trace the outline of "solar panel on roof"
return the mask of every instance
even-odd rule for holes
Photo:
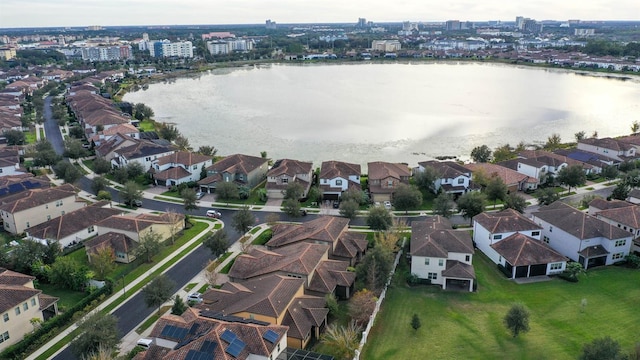
[[[195,334],[200,325],[199,323],[194,323],[189,330],[189,334]]]
[[[201,346],[200,349],[200,351],[205,353],[209,353],[213,354],[218,344],[215,342],[205,340]]]
[[[225,351],[232,356],[236,358],[237,358],[244,348],[244,346],[240,346],[240,345],[236,343],[233,343],[227,347]]]
[[[273,344],[275,344],[277,341],[279,337],[279,335],[273,331],[272,330],[268,330],[264,333],[263,337],[264,339]]]
[[[163,329],[161,333],[161,336],[169,337],[169,338],[181,340],[187,335],[188,331],[187,329],[182,328],[171,325],[166,325]]]
[[[231,331],[227,329],[227,330],[224,331],[220,337],[223,340],[231,344],[233,341],[237,339],[237,336]]]
[[[214,355],[201,352],[194,350],[189,350],[189,351],[185,357],[185,360],[212,360],[214,359]]]
[[[12,184],[8,186],[9,192],[18,192],[23,190],[25,188],[21,185],[23,184]]]

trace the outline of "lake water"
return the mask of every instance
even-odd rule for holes
[[[270,65],[209,72],[196,77],[175,79],[169,82],[151,84],[148,89],[125,94],[124,101],[145,103],[153,108],[156,120],[175,124],[196,149],[202,145],[216,146],[219,155],[238,153],[260,156],[260,151],[267,151],[269,158],[290,158],[314,162],[317,167],[324,160],[341,160],[365,165],[370,161],[406,162],[411,165],[443,155],[455,155],[467,160],[473,147],[484,144],[492,148],[505,144],[542,143],[553,133],[559,133],[564,141],[573,141],[575,132],[584,131],[589,135],[597,131],[600,137],[629,134],[632,121],[640,119],[640,77],[623,80],[566,71],[488,64],[454,63],[408,64],[309,65]]]

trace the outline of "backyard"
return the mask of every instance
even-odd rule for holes
[[[474,260],[476,275],[479,284],[477,293],[444,292],[437,286],[420,286],[411,288],[406,285],[402,274],[407,269],[398,272],[369,337],[361,358],[368,359],[575,359],[580,352],[583,344],[597,337],[609,336],[620,343],[624,352],[628,353],[638,338],[637,332],[640,322],[640,314],[637,310],[637,303],[640,298],[640,271],[613,266],[591,270],[585,275],[581,275],[579,283],[570,283],[556,278],[551,281],[520,285],[507,280],[499,272],[493,263],[480,253],[476,253]],[[504,326],[502,320],[511,304],[516,302],[523,303],[530,311],[530,331],[514,339]],[[410,325],[414,312],[420,317],[422,326],[415,332]]]

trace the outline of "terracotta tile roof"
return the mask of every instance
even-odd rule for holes
[[[287,326],[271,325],[266,323],[238,318],[221,316],[208,312],[199,312],[193,308],[188,308],[182,316],[170,315],[165,315],[159,319],[151,332],[150,337],[164,339],[178,343],[173,349],[163,348],[157,345],[152,345],[150,349],[137,355],[134,359],[143,360],[180,360],[191,359],[195,356],[207,356],[207,358],[224,360],[247,359],[252,355],[267,358],[273,353],[280,342],[287,333]],[[236,358],[225,351],[230,344],[223,335],[225,332],[233,334],[239,339],[244,342],[245,346]],[[184,329],[184,337],[179,340],[167,336],[163,331],[168,326]],[[271,342],[265,339],[265,334],[269,331],[275,333],[277,337],[275,341]]]
[[[29,283],[35,279],[35,277],[17,272],[12,271],[5,268],[0,267],[0,286],[5,285],[18,285],[23,286]]]
[[[355,281],[356,273],[347,270],[349,263],[343,261],[329,260],[325,260],[320,263],[308,287],[309,290],[325,294],[333,293],[337,286],[350,287]]]
[[[135,159],[148,156],[155,155],[167,152],[172,151],[172,147],[166,146],[158,145],[150,141],[141,140],[133,145],[121,148],[116,151],[119,155],[127,159]]]
[[[466,232],[444,229],[440,229],[434,228],[434,225],[423,221],[415,221],[411,223],[412,229],[412,234],[410,248],[410,254],[413,256],[418,256],[444,258],[448,258],[449,252],[463,253],[468,254],[474,254],[473,242],[470,234]]]
[[[215,171],[219,173],[227,172],[233,174],[248,174],[268,162],[268,160],[260,157],[258,157],[240,154],[234,154],[219,160],[207,168],[208,171]]]
[[[400,180],[410,177],[411,173],[408,166],[405,164],[398,163],[378,162],[368,162],[368,175],[370,180],[380,180],[385,178],[390,177]]]
[[[260,249],[253,249],[247,254],[242,254],[237,257],[228,274],[230,278],[244,280],[277,272],[284,272],[310,277],[322,259],[326,257],[329,251],[329,246],[323,244],[301,243],[297,243],[291,245],[278,248],[271,251]]]
[[[291,177],[294,177],[299,174],[309,174],[312,169],[312,163],[289,159],[282,159],[276,161],[273,167],[268,171],[267,176],[271,177],[275,177],[283,175],[287,175]]]
[[[631,135],[625,136],[615,139],[619,142],[621,142],[630,145],[637,146],[635,147],[640,146],[640,138],[639,134],[635,134]]]
[[[471,172],[470,170],[461,165],[456,162],[450,161],[440,161],[432,160],[430,161],[419,162],[418,164],[423,167],[432,167],[436,172],[443,179],[452,179],[462,175],[466,176],[470,176]]]
[[[154,174],[154,179],[161,180],[165,181],[171,179],[182,179],[188,177],[192,175],[192,173],[179,166],[175,166],[177,167],[172,167],[161,171]]]
[[[34,176],[30,173],[26,173],[24,174],[19,174],[8,176],[0,177],[0,197],[8,196],[13,194],[20,193],[37,188],[49,188],[51,185],[50,180],[45,176],[32,177]]]
[[[548,166],[557,167],[565,163],[570,166],[575,165],[581,166],[586,169],[591,169],[594,167],[592,165],[585,163],[581,161],[575,160],[565,156],[542,150],[522,150],[518,155],[526,159],[532,159],[538,162]]]
[[[101,248],[107,246],[114,250],[113,251],[127,254],[137,246],[137,242],[123,234],[112,232],[107,232],[107,233],[97,236],[84,242],[87,254],[94,254]]]
[[[308,240],[317,240],[334,244],[344,232],[346,232],[349,221],[347,218],[328,216],[323,216],[302,224],[279,224],[273,227],[273,237],[265,244],[269,247],[279,247],[301,241]]]
[[[595,198],[589,203],[589,207],[597,208],[599,211],[613,209],[625,208],[630,207],[635,205],[626,201],[618,200],[608,200],[601,198]],[[596,214],[591,214],[594,215]]]
[[[141,214],[134,217],[123,215],[114,215],[96,224],[99,226],[117,230],[129,231],[137,233],[155,224],[169,224],[170,220],[166,214],[159,215],[149,214]]]
[[[65,214],[38,225],[31,227],[24,231],[30,236],[39,239],[46,239],[59,240],[73,234],[85,229],[111,216],[123,214],[122,210],[112,208],[104,207],[109,202],[99,202]]]
[[[14,307],[18,306],[25,302],[29,299],[40,294],[41,290],[31,288],[20,285],[0,285],[0,314],[5,312],[9,310]]]
[[[198,305],[199,309],[217,312],[227,315],[234,315],[243,312],[247,312],[276,318],[283,314],[295,296],[302,288],[304,284],[304,280],[299,278],[288,277],[277,275],[270,275],[251,279],[241,283],[226,282],[220,289],[210,289],[202,296],[204,300],[202,304]]]
[[[566,261],[566,257],[559,253],[543,242],[529,237],[520,233],[516,233],[510,236],[490,245],[493,249],[505,259],[513,266],[524,266]]]
[[[456,260],[446,260],[446,268],[441,274],[442,277],[453,278],[471,279],[475,279],[475,271],[472,265],[466,264]]]
[[[18,212],[66,198],[76,196],[78,189],[70,184],[65,184],[60,186],[42,189],[36,189],[10,196],[0,200],[0,209],[10,213]]]
[[[628,195],[629,198],[633,198],[640,199],[640,189],[635,189],[635,188],[631,190]]]
[[[633,146],[626,142],[615,139],[609,137],[607,138],[590,138],[581,140],[577,143],[581,143],[607,149],[613,150],[617,152],[630,150]]]
[[[366,234],[360,233],[346,232],[340,236],[337,242],[333,251],[333,255],[345,258],[355,259],[358,254],[362,254],[367,249],[368,243],[366,239]]]
[[[476,222],[486,229],[492,234],[510,232],[515,232],[535,230],[540,230],[543,228],[525,216],[512,209],[507,209],[499,212],[484,212],[474,217],[472,221]]]
[[[39,306],[40,304],[39,310],[44,310],[48,308],[53,304],[58,302],[59,298],[48,295],[41,293],[38,295],[39,301]]]
[[[123,123],[125,124],[120,124],[109,128],[102,131],[102,135],[108,136],[112,136],[118,133],[127,134],[139,133],[139,129],[134,126],[128,123]]]
[[[188,167],[198,164],[203,163],[212,159],[211,157],[191,152],[177,151],[175,153],[161,157],[157,159],[157,165],[174,164],[180,164],[184,165]]]
[[[581,240],[589,239],[599,237],[603,237],[611,240],[629,237],[629,233],[615,226],[609,224],[604,221],[588,215],[560,201],[556,201],[550,205],[541,207],[538,212],[534,213],[534,217],[543,220],[548,223],[559,228],[577,238]]]
[[[621,208],[614,208],[600,211],[596,215],[597,218],[603,218],[608,219],[635,229],[640,229],[640,207],[636,205],[632,205],[627,207]]]
[[[326,161],[321,164],[319,179],[333,179],[338,177],[347,179],[351,176],[360,176],[361,172],[361,166],[358,164],[353,164],[344,162],[336,161]]]
[[[214,183],[216,183],[222,181],[222,175],[219,173],[211,175],[210,175],[202,179],[197,182],[200,185],[208,185]]]
[[[295,299],[291,306],[286,313],[281,324],[289,327],[288,336],[299,339],[306,339],[312,328],[322,326],[325,321],[329,311],[326,307],[326,300],[322,298],[310,296],[303,296]]]
[[[468,169],[472,172],[481,172],[490,178],[496,176],[500,178],[507,186],[513,186],[523,182],[530,183],[538,183],[539,181],[535,178],[522,174],[506,167],[495,164],[487,163],[473,163],[464,165],[464,167]]]

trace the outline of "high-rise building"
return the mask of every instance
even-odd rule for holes
[[[517,16],[516,19],[516,28],[522,30],[524,21],[524,17],[522,16]]]
[[[461,24],[459,20],[447,20],[445,24],[445,30],[448,31],[454,31],[461,30]]]
[[[367,23],[366,18],[359,18],[357,23],[357,27],[360,28],[365,28],[367,27]]]
[[[181,41],[179,42],[167,42],[169,43],[163,42],[162,45],[162,57],[170,57],[193,58],[193,47],[192,42],[188,41]]]
[[[401,43],[397,40],[374,40],[371,47],[373,51],[389,52],[393,52],[401,50]]]
[[[277,25],[275,21],[272,21],[269,19],[265,21],[265,28],[269,30],[275,30],[277,27]]]

